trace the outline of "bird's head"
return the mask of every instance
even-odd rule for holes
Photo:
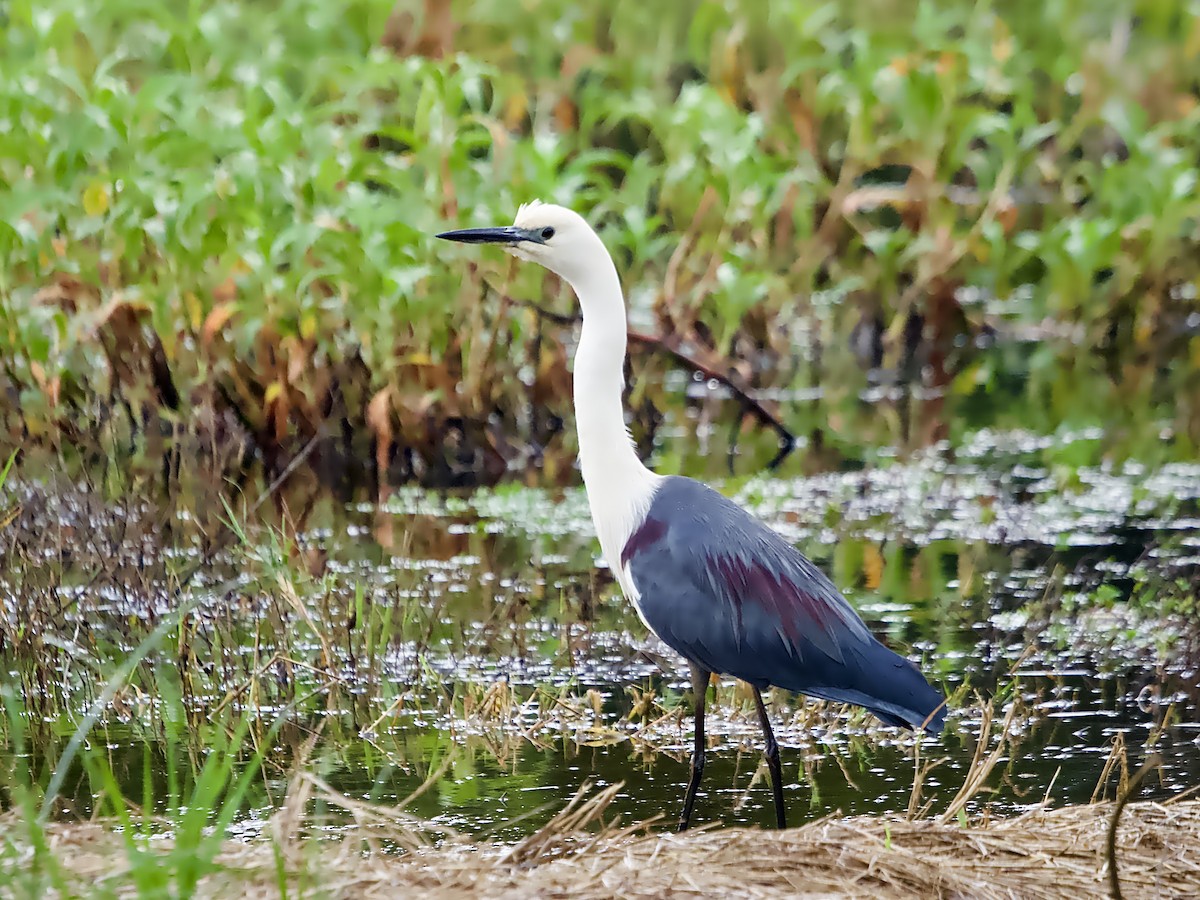
[[[561,206],[534,201],[521,205],[513,225],[452,231],[437,234],[439,238],[466,243],[492,243],[502,245],[507,252],[521,259],[537,263],[559,275],[573,285],[578,285],[589,276],[589,268],[609,259],[598,237],[587,222],[577,213]]]

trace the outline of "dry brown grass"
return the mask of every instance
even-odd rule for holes
[[[1061,898],[1109,895],[1105,842],[1114,804],[1101,803],[1041,811],[970,827],[925,820],[861,817],[823,820],[782,832],[738,828],[697,830],[684,835],[653,833],[643,826],[595,828],[617,788],[610,788],[585,801],[580,795],[551,823],[516,846],[470,843],[451,836],[434,845],[415,820],[371,818],[336,841],[312,841],[298,834],[269,843],[229,843],[219,860],[224,869],[202,882],[202,896],[279,897],[278,861],[285,859],[288,896],[375,898],[402,896],[527,898],[856,896],[877,897]],[[1123,897],[1198,897],[1200,887],[1200,801],[1183,799],[1177,802],[1128,804],[1123,811],[1116,840]],[[53,851],[76,886],[105,885],[122,895],[124,854],[118,835],[101,823],[51,826],[49,837]],[[407,848],[406,852],[383,851],[383,844]]]

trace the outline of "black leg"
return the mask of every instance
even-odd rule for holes
[[[694,728],[694,748],[692,758],[691,774],[685,797],[684,805],[677,830],[684,831],[689,827],[691,815],[705,763],[705,746],[704,727],[706,695],[710,677],[710,673],[694,663],[689,662],[692,687],[695,699]]]
[[[754,694],[758,715],[765,739],[765,755],[770,774],[777,820],[777,827],[781,829],[786,828],[786,821],[783,791],[781,766],[778,746],[773,733],[768,714],[759,689],[754,687]]]

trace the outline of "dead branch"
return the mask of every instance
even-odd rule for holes
[[[703,375],[707,380],[714,380],[731,391],[741,408],[741,414],[751,413],[759,423],[774,430],[779,438],[779,451],[767,465],[768,470],[775,470],[795,448],[796,438],[782,420],[749,390],[736,382],[732,376],[686,352],[674,337],[659,337],[632,329],[627,329],[627,340],[640,346],[664,353],[680,364]],[[548,310],[530,301],[514,301],[506,296],[505,300],[531,309],[550,322],[564,326],[572,325],[582,320],[582,316],[577,313],[563,314]]]

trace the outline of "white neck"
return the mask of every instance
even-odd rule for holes
[[[582,331],[574,362],[574,402],[582,473],[595,525],[607,563],[622,582],[621,551],[632,532],[642,522],[661,478],[646,468],[638,458],[623,418],[622,395],[624,384],[623,370],[626,348],[626,323],[624,303],[617,273],[609,255],[601,246],[589,271],[572,283],[584,313]]]

